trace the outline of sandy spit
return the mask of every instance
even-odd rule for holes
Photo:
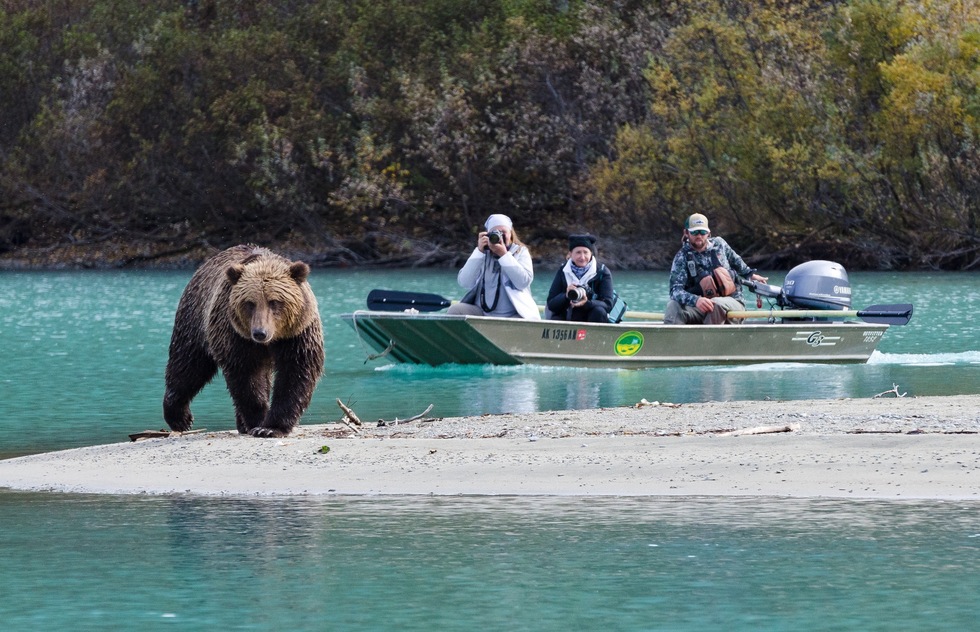
[[[455,418],[428,418],[379,427],[374,419],[355,433],[343,424],[300,426],[289,438],[258,439],[231,432],[209,432],[88,447],[0,461],[0,487],[21,490],[117,494],[173,494],[255,496],[280,495],[478,495],[765,496],[901,499],[980,499],[980,395],[967,396],[678,404],[654,402],[635,407]]]

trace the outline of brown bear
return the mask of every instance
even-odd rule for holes
[[[291,432],[308,406],[325,364],[322,326],[315,297],[307,281],[310,267],[302,262],[293,262],[267,249],[252,245],[237,245],[208,259],[193,275],[178,304],[165,375],[164,418],[173,431],[188,431],[194,423],[189,403],[221,369],[234,404],[237,428],[240,433],[260,437],[283,437]]]

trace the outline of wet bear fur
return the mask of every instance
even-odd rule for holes
[[[292,431],[310,402],[324,365],[323,333],[316,300],[307,280],[310,269],[304,262],[293,262],[267,249],[251,245],[239,245],[224,251],[207,260],[195,273],[183,293],[177,308],[165,376],[164,417],[172,431],[188,431],[194,422],[189,403],[221,369],[234,404],[237,430],[241,433],[261,437],[283,437]]]

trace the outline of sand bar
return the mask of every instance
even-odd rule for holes
[[[971,396],[671,404],[655,402],[635,407],[458,418],[429,418],[379,427],[373,419],[354,433],[345,424],[303,425],[285,439],[258,439],[231,432],[210,432],[81,448],[0,461],[0,488],[87,493],[230,495],[576,495],[669,496],[692,495],[918,499],[980,499],[980,394]],[[751,434],[776,428],[788,431]]]

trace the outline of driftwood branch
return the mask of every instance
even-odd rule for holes
[[[340,422],[346,425],[357,433],[360,433],[360,428],[363,424],[353,410],[347,406],[338,398],[336,401],[339,407],[340,407],[344,414]]]
[[[660,407],[677,408],[681,407],[681,404],[672,403],[668,402],[662,402],[658,401],[650,402],[646,398],[642,398],[638,403],[634,405],[634,408],[640,408],[653,406]]]
[[[893,383],[892,389],[883,392],[875,395],[874,394],[873,398],[879,398],[887,394],[892,393],[897,397],[901,398],[906,396],[908,392],[899,393],[898,389],[898,385]]]
[[[198,429],[181,432],[176,431],[162,430],[157,431],[151,430],[146,430],[128,435],[131,441],[136,441],[140,439],[153,438],[173,438],[196,433],[205,432],[206,428]]]
[[[732,436],[753,435],[775,433],[781,433],[797,431],[801,428],[800,424],[791,424],[782,426],[765,426],[729,431],[720,433],[716,436]]]
[[[401,420],[397,418],[393,420],[388,421],[381,419],[378,420],[377,427],[394,426],[400,423],[406,423],[423,418],[425,416],[432,410],[434,404],[430,404],[423,412],[408,418]]]

